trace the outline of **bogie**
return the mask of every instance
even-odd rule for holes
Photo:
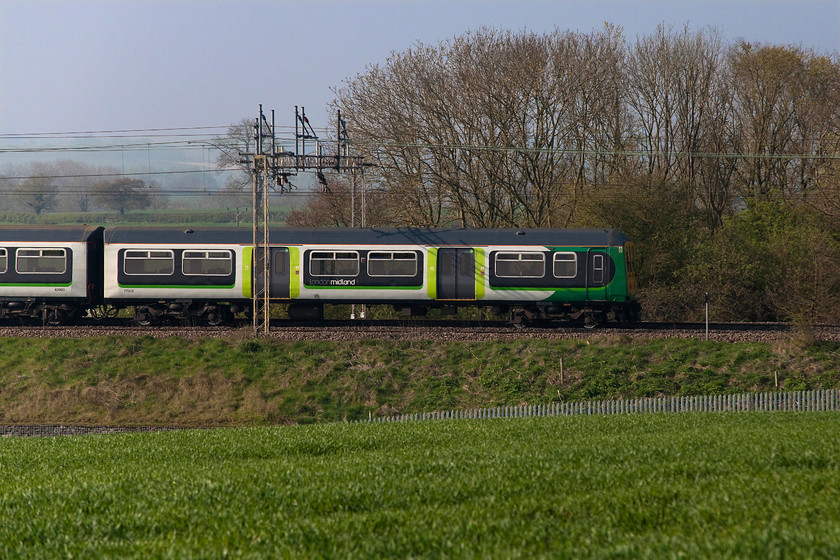
[[[134,323],[140,326],[147,326],[158,323],[174,322],[187,326],[204,323],[213,326],[226,324],[233,320],[234,316],[229,305],[223,303],[207,302],[160,302],[155,304],[135,306]]]

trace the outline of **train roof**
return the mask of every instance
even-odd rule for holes
[[[102,235],[103,228],[99,226],[90,226],[86,225],[72,226],[30,225],[0,225],[0,242],[87,242],[93,238]]]
[[[458,246],[515,245],[556,246],[623,246],[628,240],[627,236],[616,229],[474,229],[424,228],[271,228],[270,233],[270,244],[277,245],[397,245]],[[253,241],[252,229],[212,228],[113,227],[105,230],[105,243],[229,244],[250,245]]]

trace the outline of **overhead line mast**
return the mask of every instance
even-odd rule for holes
[[[271,111],[271,124],[266,120],[261,103],[259,113],[254,122],[254,132],[255,148],[253,153],[240,153],[242,163],[250,163],[253,177],[253,264],[252,305],[253,327],[255,335],[269,334],[270,278],[270,222],[269,199],[270,190],[281,193],[287,193],[291,187],[288,179],[300,171],[314,171],[323,188],[327,186],[323,171],[331,169],[337,172],[351,172],[353,176],[353,224],[355,228],[355,183],[357,172],[363,172],[368,165],[362,156],[350,156],[348,152],[346,125],[338,111],[335,155],[327,156],[321,153],[321,144],[305,114],[305,108],[295,106],[295,152],[285,152],[276,145],[274,110]],[[306,140],[315,140],[315,155],[306,153]],[[266,140],[271,140],[267,147]]]

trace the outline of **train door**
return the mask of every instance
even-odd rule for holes
[[[270,247],[271,257],[269,262],[270,278],[270,290],[269,294],[271,299],[290,299],[290,255],[289,248],[285,247]]]
[[[290,299],[290,259],[289,248],[285,247],[270,247],[267,267],[269,278],[269,295],[270,299]],[[261,280],[256,272],[260,264],[260,257],[264,254],[262,248],[258,248],[255,254],[254,271],[255,269],[255,285],[258,292],[262,286]]]
[[[475,275],[475,250],[468,248],[440,248],[437,253],[437,300],[476,300]]]

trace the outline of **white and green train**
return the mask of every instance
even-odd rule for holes
[[[487,306],[510,313],[514,321],[578,317],[594,323],[605,320],[634,321],[638,319],[631,245],[624,234],[615,230],[521,229],[473,229],[357,228],[299,229],[272,229],[267,261],[270,300],[289,304],[289,314],[296,319],[322,318],[324,303],[389,304],[411,315],[422,315],[432,307],[452,309],[462,306]],[[185,307],[216,320],[249,310],[254,284],[252,235],[250,231],[218,229],[183,230],[140,228],[113,228],[105,231],[104,299],[112,304],[136,306],[140,321],[163,315],[182,313]]]
[[[39,318],[46,324],[57,324],[70,321],[80,316],[89,308],[101,304],[102,280],[102,228],[85,226],[70,227],[50,226],[0,226],[0,319],[23,317]]]
[[[335,228],[307,229],[273,228],[266,257],[269,300],[288,304],[289,314],[293,319],[321,319],[325,303],[390,304],[407,315],[424,315],[431,307],[454,311],[463,306],[484,306],[509,313],[513,322],[548,319],[580,319],[589,324],[607,321],[633,322],[639,317],[631,243],[620,231],[589,229],[503,229]],[[81,235],[71,227],[56,231],[52,242],[31,241],[25,248],[14,240],[27,235],[20,230],[0,229],[0,316],[23,306],[9,297],[29,297],[28,307],[43,314],[61,304],[63,316],[77,315],[86,306],[107,305],[113,308],[134,307],[136,321],[146,324],[165,317],[199,318],[215,324],[239,314],[250,314],[256,279],[253,263],[262,261],[262,255],[255,255],[251,231],[219,228],[176,229],[172,228],[119,227],[106,229],[85,227],[85,244],[73,247],[69,241]],[[84,273],[85,296],[62,303],[56,292],[40,293],[33,275],[30,294],[21,291],[21,274],[11,270],[19,251],[60,250],[70,260],[87,263],[85,271],[73,269],[80,277]],[[50,262],[51,268],[69,270]],[[44,269],[40,282],[50,274]]]

